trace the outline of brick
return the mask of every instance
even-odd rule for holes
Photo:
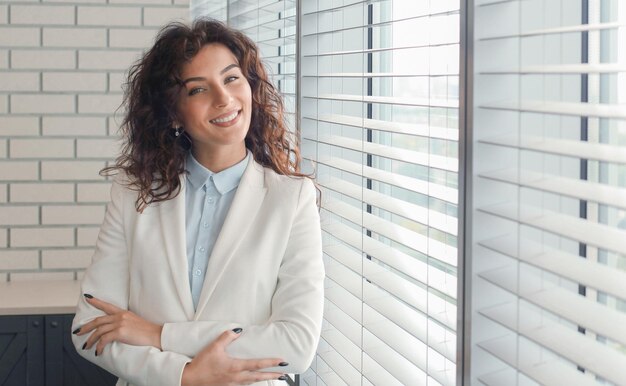
[[[73,6],[55,6],[33,5],[12,5],[10,10],[11,24],[60,25],[73,25],[75,21],[74,18],[75,13]]]
[[[75,224],[90,225],[96,225],[101,224],[104,217],[105,206],[103,205],[80,206],[76,205],[65,205],[61,206],[42,206],[42,224],[48,225],[52,224],[57,225],[71,225]]]
[[[109,47],[132,48],[149,48],[154,43],[154,39],[159,29],[109,29]]]
[[[176,5],[187,5],[187,7],[190,3],[190,0],[175,0],[172,2]]]
[[[42,161],[42,180],[54,180],[58,181],[65,180],[69,181],[80,180],[100,180],[99,171],[105,166],[105,162],[95,161]]]
[[[8,230],[6,229],[0,229],[0,247],[5,248],[8,246]]]
[[[0,251],[0,269],[5,270],[28,269],[35,269],[39,268],[39,255],[38,251],[34,250],[16,251]]]
[[[78,6],[78,14],[77,25],[84,25],[113,26],[137,26],[141,25],[141,7],[116,7],[108,6],[104,7],[98,6]]]
[[[13,180],[17,181],[32,180],[37,180],[39,175],[39,168],[37,162],[0,162],[0,180],[9,181]]]
[[[143,11],[144,13],[144,26],[155,26],[159,27],[171,21],[177,20],[182,21],[188,21],[189,17],[189,7],[174,7],[160,8],[144,7]]]
[[[13,139],[10,143],[10,152],[11,158],[71,158],[74,154],[74,141],[71,139],[49,139]]]
[[[46,70],[57,69],[76,69],[76,53],[72,50],[47,50],[13,50],[11,54],[11,67],[17,69],[42,69]]]
[[[10,185],[10,201],[22,203],[31,202],[41,203],[56,202],[74,202],[74,184],[70,183],[14,183]]]
[[[147,4],[166,5],[171,5],[171,0],[109,0],[110,5],[111,4]]]
[[[0,208],[0,225],[35,225],[39,223],[39,208],[36,206],[4,206]]]
[[[78,109],[79,113],[107,114],[112,114],[118,111],[123,100],[122,94],[101,94],[97,95],[79,95],[78,104]]]
[[[105,47],[107,43],[106,29],[102,28],[43,28],[43,46],[56,47],[71,47],[75,48],[84,47]]]
[[[42,251],[42,269],[48,269],[79,268],[85,268],[90,265],[94,251],[93,249],[62,249],[58,250],[46,250]]]
[[[10,152],[11,158],[34,158],[38,159],[43,158],[64,158],[73,157],[74,153],[74,139],[48,139],[38,138],[36,139],[12,139],[10,142]]]
[[[82,227],[77,229],[77,246],[87,246],[91,247],[95,246],[97,239],[99,231],[98,227]]]
[[[11,229],[10,241],[12,247],[55,247],[74,246],[74,228],[44,227],[39,227],[37,228],[15,228]]]
[[[6,158],[7,156],[7,140],[5,139],[0,139],[0,158]]]
[[[12,137],[17,136],[35,136],[39,135],[39,119],[35,117],[1,116],[0,117],[0,136],[8,136]]]
[[[0,48],[0,68],[4,69],[8,68],[9,64],[8,55],[8,50],[1,50]]]
[[[8,96],[6,95],[0,95],[0,113],[7,113],[8,111]]]
[[[0,184],[0,202],[5,203],[7,202],[8,198],[7,194],[8,186],[7,184]]]
[[[106,91],[107,83],[107,73],[79,73],[75,72],[71,73],[61,72],[56,72],[54,73],[43,73],[43,91]]]
[[[106,203],[110,201],[110,197],[111,183],[81,183],[77,185],[77,202],[93,202]]]
[[[37,272],[25,272],[11,273],[11,280],[16,282],[21,281],[28,281],[26,282],[35,281],[55,281],[70,280],[74,280],[74,272],[43,272],[39,271]]]
[[[86,51],[80,50],[78,56],[78,68],[83,69],[110,70],[127,70],[135,61],[139,59],[140,55],[140,51],[118,50],[94,50]]]
[[[66,158],[74,156],[74,140],[70,139],[52,139],[46,138],[44,139],[12,139],[10,146],[11,158]]]
[[[100,4],[105,3],[108,1],[106,0],[80,0],[80,4]],[[40,0],[44,3],[68,3],[68,0]],[[22,0],[20,1],[24,1],[26,0]]]
[[[2,26],[0,29],[0,46],[17,47],[35,47],[40,45],[40,28],[34,28],[6,27]]]
[[[70,95],[37,94],[39,95],[11,95],[11,113],[34,113],[38,114],[55,113],[71,113],[75,112],[75,97]]]
[[[127,81],[127,74],[120,72],[112,72],[108,74],[109,80],[108,86],[108,90],[112,92],[124,92],[124,85]]]
[[[43,135],[48,136],[89,136],[106,135],[106,118],[100,117],[78,117],[74,116],[68,117],[44,116],[42,120]]]
[[[0,23],[3,24],[8,24],[8,6],[6,5],[0,5]]]
[[[39,91],[39,74],[31,72],[0,72],[0,91]]]
[[[77,158],[114,158],[119,154],[120,148],[120,142],[115,138],[108,138],[104,139],[77,139]]]

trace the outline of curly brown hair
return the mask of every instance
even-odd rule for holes
[[[135,205],[139,213],[150,204],[171,199],[177,196],[181,189],[180,175],[185,173],[185,160],[192,143],[187,135],[175,136],[172,126],[176,119],[176,104],[184,84],[181,78],[181,67],[189,61],[207,44],[220,43],[226,46],[235,56],[243,74],[249,83],[252,91],[252,110],[250,127],[245,139],[245,145],[259,164],[272,169],[278,174],[302,177],[310,177],[299,172],[300,153],[292,134],[287,128],[285,121],[283,99],[269,80],[255,43],[242,33],[212,19],[199,18],[190,25],[176,22],[167,25],[160,30],[153,46],[143,57],[130,68],[127,80],[123,105],[127,109],[121,127],[125,142],[115,164],[102,170],[100,174],[111,175],[123,170],[128,177],[128,186],[139,192]]]

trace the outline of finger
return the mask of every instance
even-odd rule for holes
[[[105,315],[107,316],[103,316],[95,318],[95,319],[81,327],[79,332],[75,333],[78,335],[83,335],[88,333],[96,329],[102,325],[106,324],[113,323],[115,317],[110,315]]]
[[[241,334],[242,328],[236,328],[236,329],[224,331],[212,344],[215,347],[225,350],[226,346],[228,345],[238,338]]]
[[[112,324],[106,324],[96,329],[89,337],[83,346],[83,349],[89,349],[93,347],[99,340],[101,336],[115,329],[115,326]]]
[[[276,367],[280,366],[280,364],[285,362],[281,359],[271,358],[273,359],[235,359],[237,368],[241,371],[256,371],[261,370],[267,368]]]
[[[124,310],[112,304],[99,299],[92,296],[92,297],[85,296],[86,301],[91,305],[97,308],[110,315]]]
[[[251,383],[269,380],[276,380],[282,377],[285,377],[285,374],[281,373],[271,372],[242,372],[235,377],[235,382],[241,384]],[[283,378],[281,379],[287,379]]]
[[[96,356],[101,354],[106,346],[108,344],[112,342],[117,340],[119,335],[116,330],[112,329],[112,330],[102,335],[100,339],[98,341],[96,347],[96,351],[95,349]]]

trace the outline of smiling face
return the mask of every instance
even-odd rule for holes
[[[236,57],[225,45],[218,43],[212,43],[205,46],[188,62],[184,64],[181,70],[181,77],[184,83],[177,105],[178,124],[182,125],[192,141],[192,150],[195,156],[208,152],[212,154],[230,154],[245,155],[245,138],[250,126],[252,102],[251,88],[240,68]]]

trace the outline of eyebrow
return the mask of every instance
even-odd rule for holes
[[[233,68],[239,68],[241,67],[237,64],[234,63],[227,66],[223,69],[220,71],[220,75],[222,75],[227,72]],[[207,79],[203,77],[192,77],[183,81],[183,85],[184,85],[190,82],[197,81],[204,81]]]

